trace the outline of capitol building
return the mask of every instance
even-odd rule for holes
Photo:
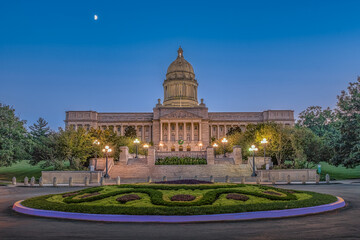
[[[294,126],[294,110],[268,110],[261,112],[209,112],[202,98],[199,104],[197,93],[198,85],[192,65],[183,57],[183,50],[179,47],[177,58],[167,68],[166,78],[163,83],[164,94],[163,103],[160,98],[152,112],[138,113],[102,113],[94,111],[66,111],[66,117],[65,121],[66,127],[71,126],[76,129],[82,127],[88,130],[91,128],[112,129],[120,135],[124,135],[126,127],[131,126],[135,127],[138,137],[144,142],[152,142],[158,151],[199,151],[204,150],[211,142],[212,138],[218,139],[224,137],[230,128],[238,126],[244,131],[247,124],[255,124],[265,122],[274,122],[286,125]]]

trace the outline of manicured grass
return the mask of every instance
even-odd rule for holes
[[[321,162],[321,178],[322,180],[325,179],[325,175],[328,174],[329,174],[331,179],[334,180],[353,179],[360,179],[360,166],[357,167],[352,169],[350,168],[346,168],[341,166],[337,167],[329,164],[325,162]],[[314,167],[317,168],[317,165]]]
[[[60,194],[41,196],[25,200],[22,204],[28,207],[41,209],[72,212],[106,214],[152,215],[197,215],[208,214],[231,213],[253,211],[258,211],[307,207],[331,203],[337,201],[336,197],[330,195],[311,192],[288,190],[259,185],[226,184],[190,185],[130,184],[127,185],[98,187],[85,189],[78,192],[74,195],[66,195]],[[115,199],[128,194],[137,194],[141,199],[124,203],[120,203]],[[196,198],[191,201],[171,201],[171,197],[179,194],[191,195]],[[234,200],[225,198],[228,193],[237,193],[245,195],[250,198],[245,201]]]
[[[26,176],[30,179],[30,178],[34,176],[37,180],[41,175],[41,171],[48,170],[52,170],[52,167],[44,169],[40,168],[40,166],[39,165],[35,166],[30,165],[28,160],[23,160],[18,163],[14,164],[10,167],[0,167],[0,180],[7,181],[11,181],[12,177],[16,177],[18,182],[23,181]]]

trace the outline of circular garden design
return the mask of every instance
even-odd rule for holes
[[[209,183],[201,184],[153,184],[124,184],[116,186],[105,186],[89,188],[74,192],[41,196],[28,199],[21,202],[21,205],[28,208],[69,212],[97,214],[132,215],[203,215],[250,212],[289,209],[310,207],[333,203],[337,201],[337,197],[330,195],[304,191],[289,190],[259,185],[229,184],[219,183],[213,184]]]

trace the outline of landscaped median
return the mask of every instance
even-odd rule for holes
[[[107,186],[91,188],[69,193],[49,195],[32,198],[14,204],[13,209],[18,212],[38,216],[88,220],[124,222],[184,222],[238,220],[245,219],[282,217],[309,214],[332,210],[346,205],[343,200],[334,196],[320,193],[290,190],[258,185],[226,184],[171,185],[165,184],[135,184],[125,185],[117,186]]]

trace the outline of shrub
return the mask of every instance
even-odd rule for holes
[[[207,181],[203,181],[191,179],[185,179],[183,180],[166,181],[155,182],[155,184],[214,184],[211,182]]]
[[[253,185],[252,188],[244,188],[244,185],[239,184],[219,185],[155,185],[132,185],[126,184],[118,186],[113,186],[110,192],[106,191],[102,192],[106,187],[99,187],[86,189],[79,191],[77,195],[74,195],[64,198],[62,203],[49,200],[53,195],[46,195],[25,200],[21,203],[26,207],[49,210],[85,213],[108,214],[150,215],[191,215],[212,214],[231,213],[253,211],[259,211],[307,207],[336,202],[336,197],[330,195],[311,192],[299,191],[292,191],[295,193],[305,193],[311,197],[303,199],[297,199],[296,195],[291,193],[286,193],[287,190],[265,186]],[[143,193],[149,195],[152,206],[146,203],[146,205],[132,206],[120,204],[115,205],[91,204],[86,203],[114,196],[127,194],[131,195],[135,193]],[[183,194],[185,190],[201,190],[205,190],[202,196],[199,200],[184,202],[179,201],[175,202],[164,200],[162,190],[181,190]],[[278,200],[273,202],[265,202],[238,204],[230,204],[216,205],[212,204],[223,194],[232,194],[252,196],[273,200]],[[258,190],[269,191],[274,191],[284,193],[284,196],[276,196],[263,193]],[[100,195],[90,197],[81,199],[75,196],[81,196],[87,193],[94,193],[100,191]],[[56,195],[62,196],[60,193]]]

